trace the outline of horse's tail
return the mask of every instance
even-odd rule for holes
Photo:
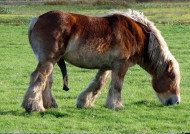
[[[29,24],[28,35],[29,41],[32,48],[33,50],[32,43],[32,41],[31,36],[33,28],[36,23],[38,19],[38,17],[34,17],[34,19],[33,17]],[[35,54],[34,49],[33,51],[34,55],[38,63],[38,59],[36,53]]]
[[[29,37],[31,33],[34,26],[38,19],[38,17],[34,17],[34,19],[33,17],[29,24],[29,32],[28,30],[29,33]]]
[[[34,26],[38,19],[38,17],[34,17],[34,19],[33,17],[29,24],[29,28],[28,33],[30,43],[31,45],[30,35],[31,37],[32,30]]]

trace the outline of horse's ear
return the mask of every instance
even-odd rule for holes
[[[175,78],[175,73],[173,72],[173,68],[174,64],[172,60],[170,60],[168,64],[167,72],[168,72],[169,76],[171,79],[172,80],[176,79]]]

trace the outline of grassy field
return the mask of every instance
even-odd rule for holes
[[[32,16],[37,16],[50,10],[63,10],[69,12],[77,13],[96,16],[102,14],[106,14],[113,11],[114,10],[118,10],[127,11],[129,7],[130,8],[133,9],[138,10],[144,13],[147,17],[148,18],[153,21],[157,24],[168,25],[190,25],[190,2],[183,2],[179,3],[138,3],[140,4],[135,3],[131,4],[131,3],[126,6],[128,7],[119,7],[112,5],[95,6],[91,5],[84,6],[82,5],[47,5],[46,6],[42,5],[6,5],[0,6],[0,24],[12,24],[17,25],[24,24],[28,24],[28,23]]]
[[[86,109],[76,109],[76,97],[89,83],[98,70],[90,70],[78,68],[71,65],[67,64],[70,91],[66,92],[62,90],[62,79],[61,72],[56,64],[54,71],[54,80],[52,92],[59,106],[59,109],[51,109],[42,113],[36,112],[29,114],[20,108],[23,97],[28,85],[31,72],[36,68],[36,62],[31,49],[29,45],[27,36],[28,22],[31,17],[53,9],[57,9],[90,15],[104,14],[109,12],[112,7],[106,6],[97,7],[67,6],[33,6],[29,5],[21,6],[0,6],[8,10],[0,15],[0,94],[1,98],[0,105],[0,133],[25,133],[27,132],[34,133],[118,133],[173,133],[190,132],[190,103],[189,98],[190,94],[189,90],[190,84],[190,59],[190,21],[189,12],[190,3],[183,4],[171,3],[160,3],[160,8],[158,3],[154,4],[135,4],[132,8],[145,12],[149,19],[153,20],[161,31],[163,36],[168,44],[169,49],[176,58],[180,65],[181,75],[181,104],[179,105],[164,107],[159,103],[155,97],[154,92],[150,84],[151,80],[150,76],[138,66],[129,69],[126,75],[122,93],[122,98],[124,106],[121,110],[115,111],[105,108],[104,105],[108,89],[108,83],[105,87],[97,99],[94,107]],[[125,12],[128,9],[117,9]]]

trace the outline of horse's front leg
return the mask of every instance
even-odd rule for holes
[[[95,99],[100,92],[103,87],[106,83],[111,73],[111,71],[101,70],[99,70],[95,77],[89,85],[85,90],[81,92],[77,98],[77,107],[80,108],[93,106]]]
[[[123,84],[124,77],[129,66],[129,63],[125,61],[116,61],[118,62],[114,62],[112,70],[112,74],[111,81],[108,94],[105,106],[110,109],[118,109],[122,107],[121,92]]]

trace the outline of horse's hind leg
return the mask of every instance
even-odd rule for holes
[[[100,91],[102,88],[106,83],[111,73],[111,71],[99,70],[95,77],[89,85],[85,90],[81,92],[77,98],[77,107],[80,108],[93,106],[95,99],[100,92]]]
[[[46,86],[44,90],[42,92],[43,104],[44,108],[48,109],[49,108],[57,108],[58,107],[55,100],[52,95],[51,91],[51,87],[53,82],[53,71],[49,76],[47,81],[46,82]]]
[[[23,102],[21,106],[26,109],[27,112],[38,111],[43,112],[41,111],[45,111],[45,109],[43,105],[42,94],[43,89],[45,89],[47,79],[51,73],[53,69],[54,64],[51,62],[45,62],[43,63],[38,63],[38,65],[36,69],[31,75],[30,79],[30,83],[28,89],[25,94],[24,99],[23,97]]]
[[[108,94],[105,106],[110,109],[118,109],[122,107],[123,105],[122,106],[121,96],[121,92],[123,84],[124,77],[129,66],[129,64],[121,61],[119,62],[115,62],[113,66],[112,73],[111,81]]]

